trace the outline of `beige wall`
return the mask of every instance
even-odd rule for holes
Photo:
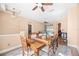
[[[61,31],[63,32],[67,32],[67,14],[66,16],[62,18],[57,21],[52,22],[54,31],[54,33],[58,33],[58,23],[61,23]]]
[[[78,44],[78,48],[79,47],[79,3],[78,5],[78,14],[77,12],[78,16],[78,21],[77,22],[78,26],[77,24],[78,28],[78,31],[77,29],[78,32],[76,33],[78,33],[77,37],[78,35],[78,42],[77,40]]]
[[[69,11],[68,16],[68,45],[73,45],[77,47],[79,46],[78,43],[79,42],[78,33],[79,30],[78,29],[79,25],[78,27],[78,19],[79,21],[78,16],[79,11],[78,8],[78,4],[76,5]]]
[[[16,18],[12,18],[10,14],[2,12],[0,12],[0,27],[1,25],[0,30],[0,34],[5,34],[18,33],[19,31],[19,20]]]
[[[15,46],[19,46],[21,42],[20,43],[19,34],[11,34],[9,35],[0,35],[0,51],[10,48],[14,47]]]
[[[67,19],[67,15],[66,14],[63,18],[58,21],[58,23],[61,23],[61,31],[63,32],[67,32],[67,23],[68,23]]]
[[[44,31],[43,30],[44,26],[43,28],[43,23],[41,23],[37,21],[35,21],[18,16],[14,17],[11,15],[11,14],[3,12],[0,12],[0,50],[4,50],[10,48],[14,46],[16,46],[20,44],[20,40],[18,38],[19,32],[22,31],[26,31],[27,34],[28,32],[27,33],[28,29],[28,24],[31,24],[32,26],[32,32]],[[17,34],[17,35],[16,36],[16,34]]]
[[[33,30],[31,31],[35,32],[42,31],[44,27],[43,28],[43,23],[42,23],[28,19],[22,17],[16,16],[18,17],[11,17],[13,16],[7,13],[1,12],[0,13],[0,27],[1,25],[0,30],[0,34],[8,34],[19,33],[21,31],[25,30],[27,32],[29,22],[32,26]]]
[[[19,21],[20,25],[20,31],[26,31],[27,34],[28,28],[28,24],[31,24],[32,26],[32,32],[44,31],[42,30],[44,30],[44,26],[43,23],[42,23],[35,21],[28,19],[30,20],[23,19],[25,20],[21,20],[21,17]]]

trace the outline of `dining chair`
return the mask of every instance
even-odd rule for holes
[[[22,55],[25,56],[23,55],[28,55],[28,54],[30,51],[30,45],[27,40],[27,36],[26,36],[24,31],[22,32],[20,32],[20,36],[22,48]],[[31,54],[32,56],[32,53]]]
[[[46,52],[48,56],[54,56],[58,46],[58,39],[57,35],[53,35],[55,36],[48,36],[47,40],[48,39],[49,40],[47,46],[46,46],[41,50],[45,52]]]
[[[55,35],[54,36],[51,40],[49,47],[48,55],[52,55],[50,56],[55,55],[58,45],[58,38],[57,34]]]
[[[47,36],[47,39],[44,40],[48,40],[48,43],[46,45],[42,50],[44,52],[49,56],[49,55],[51,44],[52,37],[51,36]],[[53,51],[53,50],[52,49],[52,51]]]

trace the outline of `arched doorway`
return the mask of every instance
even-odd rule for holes
[[[28,24],[28,34],[29,36],[32,32],[32,25],[30,24]]]
[[[61,23],[58,23],[58,36],[61,37]]]

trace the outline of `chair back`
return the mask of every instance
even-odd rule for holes
[[[59,35],[55,34],[53,40],[53,44],[54,42],[55,47],[58,47],[58,36]]]
[[[50,47],[51,49],[49,50],[53,50],[54,55],[55,54],[58,46],[58,38],[57,34],[55,35],[54,36],[51,40]]]
[[[25,34],[25,32],[20,32],[20,36],[22,47],[24,49],[28,48],[27,47],[27,38]]]
[[[37,37],[37,33],[33,33],[30,35],[30,39],[35,40]]]

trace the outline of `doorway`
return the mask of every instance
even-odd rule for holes
[[[32,32],[32,25],[30,24],[28,24],[28,34],[29,36]]]
[[[58,36],[61,37],[61,23],[58,23]]]

